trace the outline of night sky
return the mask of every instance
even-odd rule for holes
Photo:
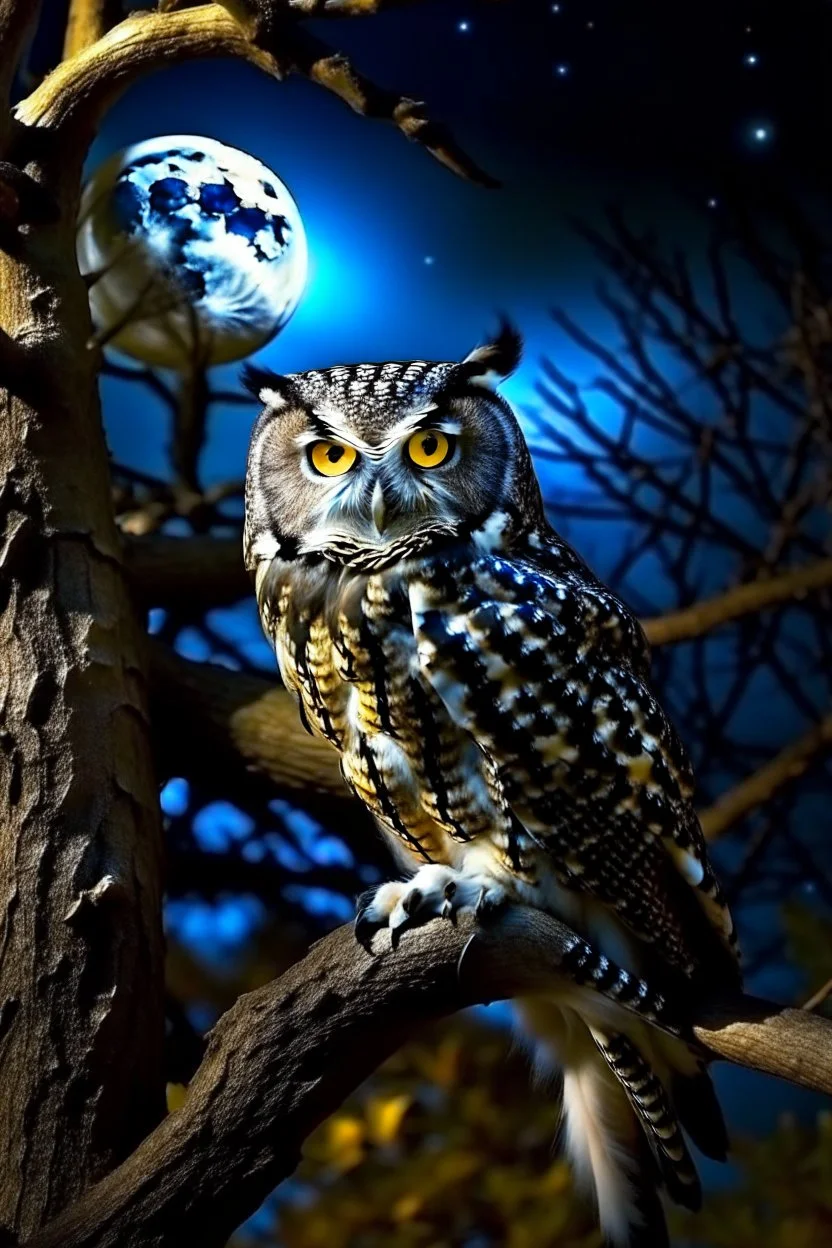
[[[795,0],[777,16],[758,0],[698,3],[515,0],[503,3],[432,3],[363,19],[318,22],[314,29],[381,84],[427,101],[432,116],[446,122],[468,151],[504,184],[494,192],[462,183],[388,125],[355,117],[341,102],[301,79],[277,84],[245,65],[205,61],[159,73],[125,95],[107,118],[90,160],[93,167],[105,154],[155,134],[204,133],[252,152],[283,177],[298,201],[310,239],[311,269],[307,294],[292,322],[257,360],[284,372],[360,359],[457,357],[483,338],[500,310],[513,316],[528,340],[526,363],[505,391],[518,404],[532,401],[537,359],[547,352],[580,378],[588,363],[558,337],[547,316],[552,304],[563,304],[591,330],[604,334],[606,325],[592,298],[596,274],[569,221],[598,222],[606,204],[620,204],[635,222],[653,225],[671,241],[695,250],[726,189],[738,181],[748,194],[770,182],[811,187],[821,178],[832,127],[828,71],[832,7],[823,0]],[[115,456],[162,469],[163,434],[148,413],[138,425],[120,420],[111,430]],[[208,478],[242,470],[245,440],[237,435],[240,411],[218,412],[206,466]],[[107,390],[120,410],[130,398],[112,382]]]

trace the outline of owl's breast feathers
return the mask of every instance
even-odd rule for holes
[[[297,695],[305,722],[338,748],[346,781],[384,825],[424,860],[451,861],[458,846],[487,837],[510,875],[546,896],[546,883],[601,902],[666,966],[729,985],[737,976],[733,924],[709,863],[692,800],[692,775],[682,745],[648,686],[649,652],[638,622],[556,536],[542,533],[518,542],[504,557],[462,548],[370,576],[275,561],[257,587],[264,624],[273,639],[285,684]]]

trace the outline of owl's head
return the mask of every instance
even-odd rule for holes
[[[521,339],[505,324],[496,339],[455,364],[418,361],[352,365],[283,376],[252,369],[245,370],[245,384],[265,406],[252,431],[246,486],[246,562],[249,570],[276,557],[329,561],[367,571],[383,568],[411,555],[465,540],[486,542],[500,527],[535,524],[541,513],[540,496],[523,435],[509,406],[495,391],[495,384],[515,370],[521,354]]]

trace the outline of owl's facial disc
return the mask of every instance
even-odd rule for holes
[[[301,470],[309,491],[308,523],[298,535],[300,555],[323,555],[334,562],[357,567],[378,567],[457,538],[484,521],[503,496],[511,447],[499,401],[478,395],[448,396],[424,405],[391,421],[365,422],[358,428],[337,412],[319,408],[307,414],[306,428],[295,432],[295,441],[302,449]]]
[[[518,347],[501,341],[474,352],[459,364],[423,363],[339,366],[329,370],[280,377],[274,374],[251,375],[249,380],[266,406],[253,433],[249,460],[246,508],[250,563],[280,555],[284,559],[326,560],[346,568],[371,572],[454,543],[502,542],[509,514],[532,523],[541,506],[522,433],[508,404],[485,382],[492,372],[502,378],[516,362]]]

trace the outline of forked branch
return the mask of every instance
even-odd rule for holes
[[[279,980],[239,999],[217,1025],[183,1107],[169,1117],[138,1147],[132,1156],[28,1244],[30,1248],[177,1248],[186,1241],[218,1246],[297,1164],[304,1139],[384,1060],[423,1023],[471,1005],[545,990],[562,981],[575,938],[568,928],[536,911],[510,909],[485,928],[463,914],[456,926],[439,920],[405,936],[394,953],[385,934],[376,938],[378,957],[368,957],[345,926],[317,944]],[[743,998],[702,1011],[694,1032],[708,1053],[832,1094],[832,1023],[805,1012]]]

